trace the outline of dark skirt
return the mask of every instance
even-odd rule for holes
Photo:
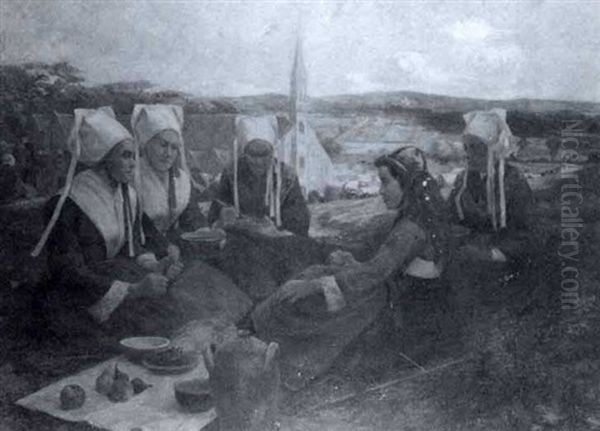
[[[332,372],[344,375],[348,374],[352,379],[378,380],[407,367],[415,367],[413,360],[425,364],[430,358],[443,350],[448,341],[453,343],[459,333],[459,322],[456,317],[456,306],[450,287],[443,279],[423,279],[402,275],[384,282],[388,294],[386,306],[382,308],[374,321],[360,333],[335,361],[332,367]]]
[[[50,329],[59,337],[68,339],[97,337],[104,338],[116,338],[135,335],[165,335],[177,322],[172,321],[180,314],[174,302],[163,298],[138,298],[134,299],[126,298],[112,314],[108,320],[100,324],[91,317],[87,309],[89,305],[71,292],[78,290],[78,286],[51,286],[44,299],[45,316]],[[95,273],[106,275],[111,279],[134,283],[140,281],[148,272],[128,259],[112,259],[88,265]]]
[[[199,261],[188,263],[181,275],[169,286],[167,294],[159,297],[126,298],[112,314],[108,320],[101,324],[93,321],[86,308],[70,302],[64,290],[56,290],[46,297],[47,319],[55,333],[69,337],[107,337],[114,339],[130,336],[152,335],[157,336],[168,336],[188,322],[194,320],[218,317],[232,322],[243,317],[249,310],[252,302],[236,287],[234,283],[217,269]],[[111,279],[132,282],[140,281],[148,273],[131,261],[112,260],[95,265],[93,270],[109,275]]]
[[[311,265],[324,263],[330,250],[313,239],[296,235],[272,238],[240,230],[230,230],[228,234],[227,243],[218,264],[219,268],[229,276],[236,284],[244,292],[256,303],[264,300],[276,291],[278,287],[298,273]]]

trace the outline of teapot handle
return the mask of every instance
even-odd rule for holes
[[[272,342],[267,346],[265,358],[265,363],[263,369],[264,372],[269,371],[272,367],[277,356],[279,351],[279,347],[278,343],[274,342]]]
[[[214,353],[216,349],[216,345],[212,343],[204,349],[202,353],[204,360],[205,365],[208,372],[210,374],[213,372],[214,368]]]

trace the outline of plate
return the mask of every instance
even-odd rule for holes
[[[192,242],[217,242],[222,240],[226,238],[226,235],[224,231],[220,229],[202,228],[195,231],[183,233],[180,237],[184,240]]]
[[[236,227],[250,229],[262,229],[267,228],[273,225],[272,221],[268,219],[264,218],[244,217],[236,220],[232,225]]]
[[[147,358],[142,360],[141,364],[146,368],[151,371],[157,374],[182,374],[192,370],[198,366],[199,362],[198,358],[192,357],[187,363],[180,365],[162,365],[156,364]]]

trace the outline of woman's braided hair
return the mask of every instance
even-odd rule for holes
[[[379,157],[375,162],[376,167],[386,166],[390,173],[402,186],[404,193],[403,201],[398,217],[407,217],[412,221],[422,227],[425,232],[429,235],[434,249],[435,259],[445,258],[447,251],[448,221],[444,203],[437,183],[428,172],[424,153],[419,149],[413,146],[407,146],[395,151],[390,154]]]

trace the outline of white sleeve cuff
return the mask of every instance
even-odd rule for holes
[[[100,300],[90,307],[88,308],[88,312],[92,315],[94,319],[101,323],[105,322],[110,316],[116,308],[120,305],[127,295],[130,284],[122,281],[114,281],[107,292]]]
[[[491,256],[493,261],[500,262],[506,262],[507,258],[505,254],[499,249],[495,247],[491,248]]]
[[[158,263],[157,259],[154,253],[150,252],[146,253],[144,253],[140,255],[136,258],[136,263],[142,267],[146,269],[151,271],[155,270]]]
[[[343,294],[338,285],[336,281],[334,276],[326,276],[319,279],[321,283],[327,306],[327,310],[332,313],[337,312],[344,308],[346,304]]]

